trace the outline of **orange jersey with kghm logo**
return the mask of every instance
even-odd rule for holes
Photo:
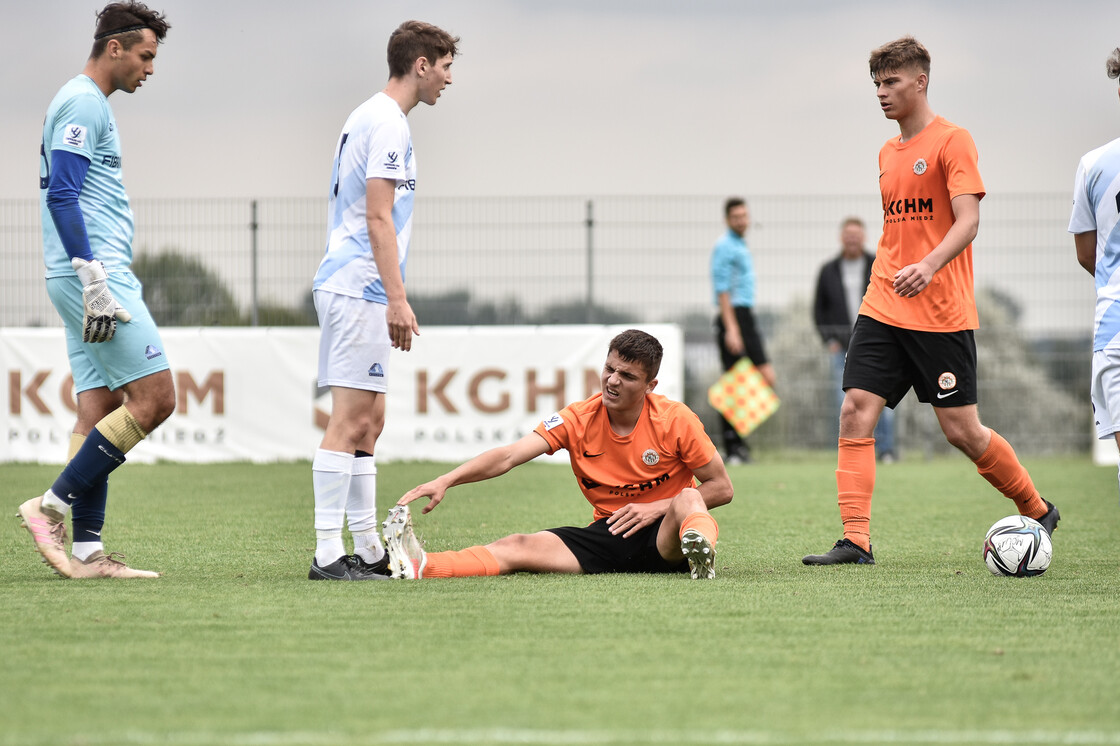
[[[625,436],[618,435],[611,428],[601,394],[596,394],[588,399],[569,405],[537,426],[535,430],[548,444],[550,454],[562,448],[569,452],[571,467],[582,492],[594,509],[593,521],[605,518],[628,503],[645,503],[673,497],[696,483],[692,471],[708,464],[717,452],[696,415],[685,405],[657,394],[647,394],[644,408],[633,431]]]
[[[982,199],[985,192],[978,168],[976,147],[968,132],[938,116],[917,135],[904,143],[896,136],[882,147],[879,155],[880,187],[883,203],[884,225],[872,271],[872,277],[859,312],[892,326],[921,331],[950,332],[978,328],[978,318],[975,303],[971,244],[934,275],[928,287],[912,298],[904,298],[893,291],[895,274],[903,267],[918,262],[938,246],[954,223],[951,200],[959,195],[973,194]]]

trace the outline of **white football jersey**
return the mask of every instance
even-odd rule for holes
[[[392,179],[396,185],[392,215],[396,234],[400,272],[404,279],[412,225],[416,165],[407,118],[396,102],[383,92],[379,92],[355,109],[348,118],[337,143],[329,193],[326,250],[313,283],[313,288],[385,304],[387,300],[373,256],[366,221],[366,180],[372,178]]]
[[[1120,348],[1120,220],[1120,138],[1086,154],[1079,163],[1075,178],[1072,213],[1068,231],[1075,234],[1097,231],[1095,278],[1097,297],[1093,347],[1094,351],[1110,348]]]

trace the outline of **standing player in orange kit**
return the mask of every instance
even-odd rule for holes
[[[807,565],[874,564],[869,527],[876,468],[873,432],[884,406],[894,407],[912,387],[920,401],[931,403],[947,440],[971,459],[982,476],[1014,503],[1021,514],[1037,519],[1051,535],[1059,522],[1059,510],[1042,498],[1010,445],[997,433],[981,424],[977,406],[977,363],[974,330],[979,326],[973,290],[972,245],[979,226],[979,203],[985,193],[977,165],[977,151],[969,132],[934,114],[927,99],[931,56],[914,37],[903,37],[871,52],[870,71],[884,116],[899,123],[900,137],[890,139],[879,152],[879,168],[885,222],[869,285],[853,333],[843,379],[845,399],[841,410],[837,473],[838,501],[845,534],[827,553],[802,558]]]
[[[691,572],[692,578],[713,578],[718,527],[708,510],[732,501],[733,487],[722,461],[695,414],[685,405],[653,393],[662,356],[661,343],[645,332],[630,329],[612,338],[601,377],[602,393],[563,408],[515,443],[487,451],[447,473],[404,494],[383,525],[394,578],[491,576],[521,571],[559,573],[662,573]],[[426,497],[425,514],[437,505],[451,486],[494,478],[538,456],[566,449],[581,490],[594,509],[594,521],[586,527],[566,527],[508,536],[486,545],[455,552],[426,553],[413,533],[408,503]]]

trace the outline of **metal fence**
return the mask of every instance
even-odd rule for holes
[[[676,322],[686,328],[688,402],[711,423],[702,391],[719,372],[711,325],[714,309],[707,272],[711,246],[722,231],[722,196],[604,197],[429,197],[418,200],[406,283],[421,324],[477,323]],[[1027,452],[1087,450],[1091,441],[1087,395],[1093,284],[1076,262],[1067,227],[1070,198],[1064,193],[987,196],[974,252],[977,290],[981,298],[981,409],[983,418]],[[153,272],[170,265],[178,276],[141,275],[149,295],[163,284],[194,282],[221,286],[225,314],[185,314],[181,308],[160,306],[160,323],[315,324],[309,288],[324,246],[326,204],[320,199],[134,200],[136,223],[135,258]],[[753,223],[749,237],[759,278],[757,310],[780,381],[783,408],[755,439],[763,447],[834,447],[836,422],[824,351],[811,324],[809,306],[819,265],[837,253],[840,219],[852,214],[865,220],[872,245],[882,216],[878,195],[766,196],[750,198]],[[6,271],[0,284],[0,323],[4,326],[58,326],[43,283],[38,202],[33,200],[0,200],[0,258]],[[925,454],[945,448],[927,408],[908,400],[900,407],[899,436],[904,449]],[[186,279],[183,264],[160,263],[171,252],[187,260],[194,272]],[[186,294],[193,299],[217,297],[200,291]]]

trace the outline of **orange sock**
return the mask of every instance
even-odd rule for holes
[[[679,534],[682,538],[686,529],[692,529],[698,532],[706,538],[714,547],[718,538],[718,525],[712,516],[706,512],[696,512],[690,514],[682,521]]]
[[[876,473],[874,438],[840,438],[838,448],[838,466],[836,473],[840,514],[844,529],[844,537],[869,552],[871,545],[869,528],[871,503]]]
[[[981,457],[974,462],[980,474],[1005,496],[1014,501],[1020,514],[1036,519],[1044,516],[1048,509],[1034,485],[1029,474],[1019,461],[1011,445],[995,431],[991,429],[991,442]]]
[[[499,564],[490,551],[482,546],[475,546],[463,550],[431,553],[427,553],[427,561],[423,573],[423,578],[442,577],[460,577],[495,576],[500,573]]]

